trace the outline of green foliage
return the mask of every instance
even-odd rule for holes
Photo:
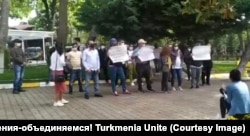
[[[200,1],[194,0],[186,0],[182,2],[183,7],[184,6],[183,10],[183,14],[195,14],[196,16],[196,23],[202,23],[207,22],[205,21],[212,18],[215,16],[220,17],[224,19],[234,19],[234,16],[235,12],[233,8],[233,4],[235,4],[236,0],[198,0]]]
[[[106,36],[108,38],[115,37],[124,39],[130,42],[135,42],[139,38],[144,38],[150,41],[160,39],[166,36],[171,35],[167,30],[169,26],[175,24],[171,20],[176,16],[181,15],[181,10],[180,3],[177,2],[173,5],[173,0],[167,1],[159,0],[161,1],[145,0],[140,1],[128,0],[101,0],[86,0],[77,14],[77,18],[79,22],[84,22],[78,28],[82,30],[90,31],[93,25],[95,25],[99,34]]]
[[[27,17],[32,10],[34,8],[35,4],[34,0],[11,0],[11,6],[10,13],[10,17],[15,18],[22,18]]]

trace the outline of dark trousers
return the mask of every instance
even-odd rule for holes
[[[225,99],[226,98],[222,97],[220,99],[220,105],[221,117],[224,118],[225,118],[226,114],[229,110],[231,106]]]
[[[71,70],[70,75],[69,89],[69,93],[72,93],[73,91],[73,84],[76,79],[78,81],[79,91],[82,92],[83,92],[82,76],[82,70],[80,69],[76,69],[78,70]]]
[[[210,77],[212,68],[208,67],[204,67],[202,70],[202,75],[201,76],[202,80],[202,84],[210,84]]]
[[[137,63],[136,66],[137,80],[138,86],[138,90],[142,90],[142,77],[145,77],[147,86],[147,89],[150,90],[152,89],[150,78],[151,71],[150,64],[148,63]]]
[[[154,59],[155,71],[156,73],[160,72],[160,67],[161,69],[160,63],[161,65],[160,60],[161,59]]]
[[[191,64],[186,63],[187,71],[187,76],[189,81],[191,77],[191,75],[190,70],[191,72],[190,65]]]
[[[162,73],[161,85],[162,91],[168,91],[168,82],[169,72],[162,72]]]
[[[171,81],[171,86],[174,87],[176,77],[177,79],[179,88],[182,84],[182,69],[172,69],[171,72],[172,76]]]
[[[109,80],[108,67],[108,66],[103,65],[105,66],[101,66],[101,70],[103,71],[104,78],[107,83]]]
[[[64,70],[63,72],[64,74],[65,80],[68,80],[68,76],[69,72]]]

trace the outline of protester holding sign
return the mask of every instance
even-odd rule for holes
[[[127,78],[127,61],[123,61],[125,62],[122,62],[122,67],[124,72],[125,78],[126,80]],[[124,40],[121,40],[117,43],[120,45],[124,47],[124,46],[128,47],[128,45],[126,45]],[[121,84],[121,80],[119,83],[119,75],[117,75],[116,82],[117,87],[121,86],[122,82]],[[129,55],[124,55],[127,60],[128,56]]]
[[[183,59],[183,55],[181,51],[178,46],[179,45],[175,45],[173,50],[171,52],[172,68],[172,78],[171,83],[173,92],[174,91],[176,91],[176,88],[174,87],[175,83],[175,77],[177,77],[178,85],[179,90],[181,91],[183,90],[181,86],[182,86],[182,67]]]
[[[194,60],[198,60],[203,61],[203,64],[204,66],[202,70],[202,76],[201,74],[202,80],[202,84],[203,86],[206,82],[207,85],[210,85],[210,77],[212,66],[213,66],[211,58],[211,46],[209,45],[202,45],[200,42],[200,44],[194,47],[193,47],[192,51],[193,57]],[[206,76],[206,80],[205,78]]]
[[[126,61],[129,59],[127,51],[127,47],[122,45],[118,45],[117,40],[114,38],[113,37],[110,41],[110,47],[107,54],[109,58],[109,72],[111,81],[112,91],[114,96],[119,96],[118,92],[116,90],[116,81],[117,75],[120,77],[122,85],[122,89],[124,94],[130,94],[130,93],[127,89],[126,84],[126,80],[125,76],[122,65],[123,66],[122,62]]]
[[[145,92],[142,87],[142,77],[144,76],[146,80],[147,88],[150,91],[154,91],[156,90],[152,89],[150,78],[151,70],[150,66],[150,62],[149,61],[154,59],[153,48],[146,47],[146,41],[144,39],[140,39],[139,41],[138,39],[138,46],[134,51],[132,55],[133,59],[134,60],[136,64],[137,80],[138,86],[138,90],[142,92]]]
[[[202,63],[204,63],[200,60],[195,60],[192,58],[191,59],[190,67],[191,69],[191,87],[190,87],[191,89],[195,87],[198,88],[199,88],[200,74],[201,76]],[[192,54],[190,55],[192,56]]]

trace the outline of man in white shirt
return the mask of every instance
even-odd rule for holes
[[[99,92],[99,79],[100,65],[100,61],[99,54],[97,49],[95,49],[95,43],[93,41],[89,41],[88,44],[88,48],[87,48],[83,51],[82,58],[82,63],[85,69],[85,99],[89,99],[89,86],[91,78],[92,76],[94,80],[94,85],[95,97],[102,97],[102,96]]]

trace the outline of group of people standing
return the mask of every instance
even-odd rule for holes
[[[55,46],[55,50],[51,52],[50,61],[50,68],[52,77],[56,79],[56,76],[65,74],[65,69],[69,69],[69,73],[70,77],[69,82],[69,86],[68,90],[71,95],[73,92],[73,84],[75,80],[78,80],[79,91],[84,93],[85,99],[89,99],[89,90],[90,80],[93,79],[94,83],[94,97],[103,97],[99,90],[99,77],[101,70],[105,74],[109,73],[105,78],[107,82],[111,81],[111,86],[112,92],[114,96],[119,96],[117,85],[120,78],[120,84],[122,87],[122,93],[128,95],[132,93],[127,89],[126,78],[127,73],[129,72],[132,83],[134,72],[134,68],[137,75],[138,90],[143,92],[145,91],[142,87],[142,78],[145,77],[146,82],[148,91],[155,91],[151,85],[151,74],[150,61],[142,62],[138,59],[137,51],[142,47],[146,45],[146,41],[142,39],[138,40],[138,46],[134,51],[131,45],[128,48],[128,52],[129,60],[125,62],[113,62],[109,55],[110,55],[109,48],[116,46],[124,45],[125,44],[123,40],[118,41],[114,38],[111,38],[108,49],[102,48],[98,49],[95,42],[90,40],[87,45],[85,49],[79,50],[77,43],[73,43],[71,51],[67,53],[64,52],[61,44],[56,42]],[[63,95],[67,89],[65,82],[58,82],[54,80],[55,84],[56,97],[55,99],[54,106],[65,106],[63,105],[69,102],[63,98]],[[84,72],[85,78],[85,86],[83,89],[82,80],[82,72]],[[126,71],[128,67],[132,71]]]
[[[163,91],[170,90],[168,87],[168,81],[172,82],[171,83],[172,91],[176,91],[177,89],[181,91],[183,90],[182,85],[182,81],[183,79],[182,74],[185,69],[184,68],[186,67],[186,71],[188,79],[188,80],[192,81],[191,82],[190,88],[199,88],[200,84],[200,79],[202,80],[202,84],[200,85],[210,85],[210,78],[211,72],[213,65],[212,60],[195,60],[193,59],[192,48],[190,47],[183,51],[182,52],[178,46],[178,45],[170,45],[163,47],[161,52],[160,54],[161,58],[162,70],[162,89]],[[175,83],[177,78],[177,86],[178,88],[176,89]],[[185,63],[186,66],[184,66]]]

